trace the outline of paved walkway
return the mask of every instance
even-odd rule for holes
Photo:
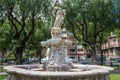
[[[7,73],[5,72],[0,72],[0,75],[7,75]]]
[[[119,74],[120,74],[120,70],[116,70],[112,71],[112,73]]]

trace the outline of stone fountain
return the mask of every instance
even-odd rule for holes
[[[65,14],[65,10],[59,7],[59,3],[60,2],[56,1],[53,11],[53,15],[55,16],[55,21],[53,27],[51,29],[51,34],[52,38],[46,41],[42,41],[41,44],[44,47],[48,48],[47,53],[47,55],[43,64],[29,65],[23,65],[7,66],[4,68],[7,72],[9,76],[8,79],[9,80],[110,80],[109,78],[109,74],[113,69],[113,68],[101,66],[93,65],[89,65],[75,64],[71,63],[71,62],[67,55],[67,47],[72,44],[72,42],[68,40],[64,40],[61,38],[62,32],[62,31],[61,27],[64,21]]]
[[[64,21],[63,22],[65,15],[65,10],[60,8],[59,6],[59,2],[57,0],[56,2],[53,10],[53,14],[55,17],[55,22],[52,28],[51,29],[51,33],[52,39],[50,39],[46,41],[41,42],[41,45],[44,47],[48,48],[48,52],[46,57],[46,61],[43,63],[45,64],[44,69],[46,69],[48,71],[66,71],[72,67],[72,66],[69,59],[68,58],[66,50],[67,52],[67,46],[71,45],[72,43],[71,41],[67,40],[62,40],[61,35],[62,37],[62,31],[61,27]]]

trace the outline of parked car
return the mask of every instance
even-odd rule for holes
[[[85,60],[86,61],[80,61],[81,64],[89,64],[89,62]]]
[[[71,62],[76,63],[77,63],[77,60],[73,57],[71,57],[70,60]]]
[[[42,58],[41,61],[41,63],[43,63],[49,60],[48,58]]]
[[[75,59],[71,59],[71,60],[73,63],[77,63],[77,60]]]
[[[101,57],[99,55],[97,58],[97,64],[100,65],[101,63]],[[104,65],[108,62],[106,62],[106,58],[107,57],[103,56],[103,63]]]
[[[120,62],[120,58],[110,58],[109,62],[115,62],[113,63]]]
[[[117,61],[120,62],[120,58],[118,58]]]
[[[7,64],[15,64],[15,61],[8,61]]]
[[[109,62],[110,66],[114,66],[113,67],[119,64],[120,64],[120,58],[110,58]]]

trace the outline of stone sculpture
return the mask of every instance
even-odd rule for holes
[[[65,14],[65,10],[60,7],[59,5],[60,5],[58,1],[59,0],[56,0],[53,11],[53,14],[55,18],[55,21],[53,27],[52,26],[51,31],[52,39],[50,39],[46,41],[41,42],[41,45],[45,47],[48,47],[49,46],[48,50],[49,49],[48,55],[49,53],[49,59],[44,63],[46,64],[47,62],[46,69],[46,70],[51,71],[65,71],[69,69],[69,68],[73,66],[70,65],[70,59],[69,61],[66,51],[67,53],[66,49],[67,50],[66,48],[67,46],[72,44],[72,42],[68,40],[64,41],[66,40],[62,40],[61,35],[62,35],[62,31],[61,27],[64,21]],[[48,57],[47,55],[46,57]]]
[[[61,9],[61,6],[60,8],[58,0],[55,2],[55,3],[53,11],[53,16],[55,16],[55,20],[53,28],[54,27],[61,27],[64,21],[65,15],[65,9]]]

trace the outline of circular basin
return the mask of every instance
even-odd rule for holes
[[[109,77],[109,73],[114,69],[110,67],[99,66],[95,65],[87,65],[77,64],[73,64],[74,68],[69,70],[70,71],[45,71],[42,69],[42,65],[38,64],[39,65],[23,65],[7,66],[3,68],[7,71],[7,72],[9,75],[8,80],[110,80]]]

